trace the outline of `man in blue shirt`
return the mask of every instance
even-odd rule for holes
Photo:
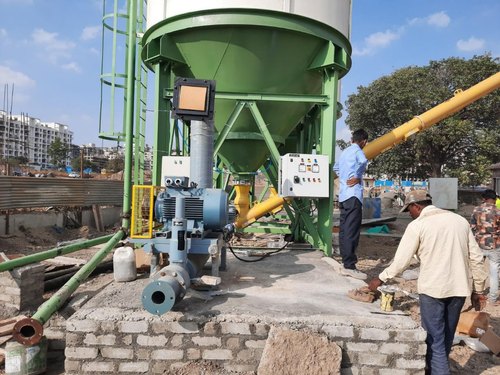
[[[361,224],[362,220],[363,185],[362,178],[367,166],[368,161],[362,150],[368,142],[368,135],[366,131],[362,129],[358,129],[352,133],[352,144],[343,151],[339,159],[335,164],[333,168],[339,179],[340,183],[339,197],[340,215],[340,222],[339,243],[343,266],[341,274],[363,280],[368,276],[356,269],[357,257],[355,253],[359,242]]]

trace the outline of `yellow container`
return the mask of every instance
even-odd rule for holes
[[[394,310],[394,302],[395,292],[391,291],[387,291],[381,290],[381,309],[382,311],[391,312]]]

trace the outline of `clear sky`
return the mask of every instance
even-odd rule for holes
[[[14,83],[14,93],[11,111],[16,114],[23,112],[47,122],[58,122],[68,125],[74,133],[74,144],[93,143],[102,145],[98,137],[98,126],[100,91],[101,37],[102,0],[0,0],[0,83],[2,98],[0,109],[5,109],[5,84],[9,84],[9,97]],[[401,67],[426,65],[431,60],[438,60],[450,57],[462,57],[467,58],[488,52],[496,57],[500,56],[500,0],[353,0],[352,26],[353,64],[352,69],[342,81],[342,102],[361,85],[369,85],[372,81]],[[344,124],[345,113],[337,127],[337,138],[349,139],[349,133]]]

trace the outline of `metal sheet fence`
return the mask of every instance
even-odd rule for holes
[[[103,205],[121,206],[123,202],[123,181],[83,179],[53,178],[13,177],[0,176],[0,210],[22,208],[30,208],[56,206],[80,206]]]

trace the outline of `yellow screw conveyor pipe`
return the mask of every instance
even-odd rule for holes
[[[363,151],[368,159],[372,159],[413,135],[434,125],[440,121],[454,114],[470,104],[487,95],[500,87],[500,72],[484,80],[464,91],[457,90],[452,98],[415,117],[411,120],[382,136],[369,143],[364,147]],[[235,225],[236,228],[241,229],[251,224],[261,217],[274,210],[285,203],[285,199],[278,196],[274,196],[255,206],[244,215],[239,215]]]
[[[454,97],[413,118],[413,119],[384,135],[367,144],[363,149],[367,159],[371,159],[388,150],[416,133],[426,129],[434,125],[440,121],[454,114],[475,101],[485,96],[500,87],[500,72],[484,80],[464,91],[459,90],[455,92]]]

